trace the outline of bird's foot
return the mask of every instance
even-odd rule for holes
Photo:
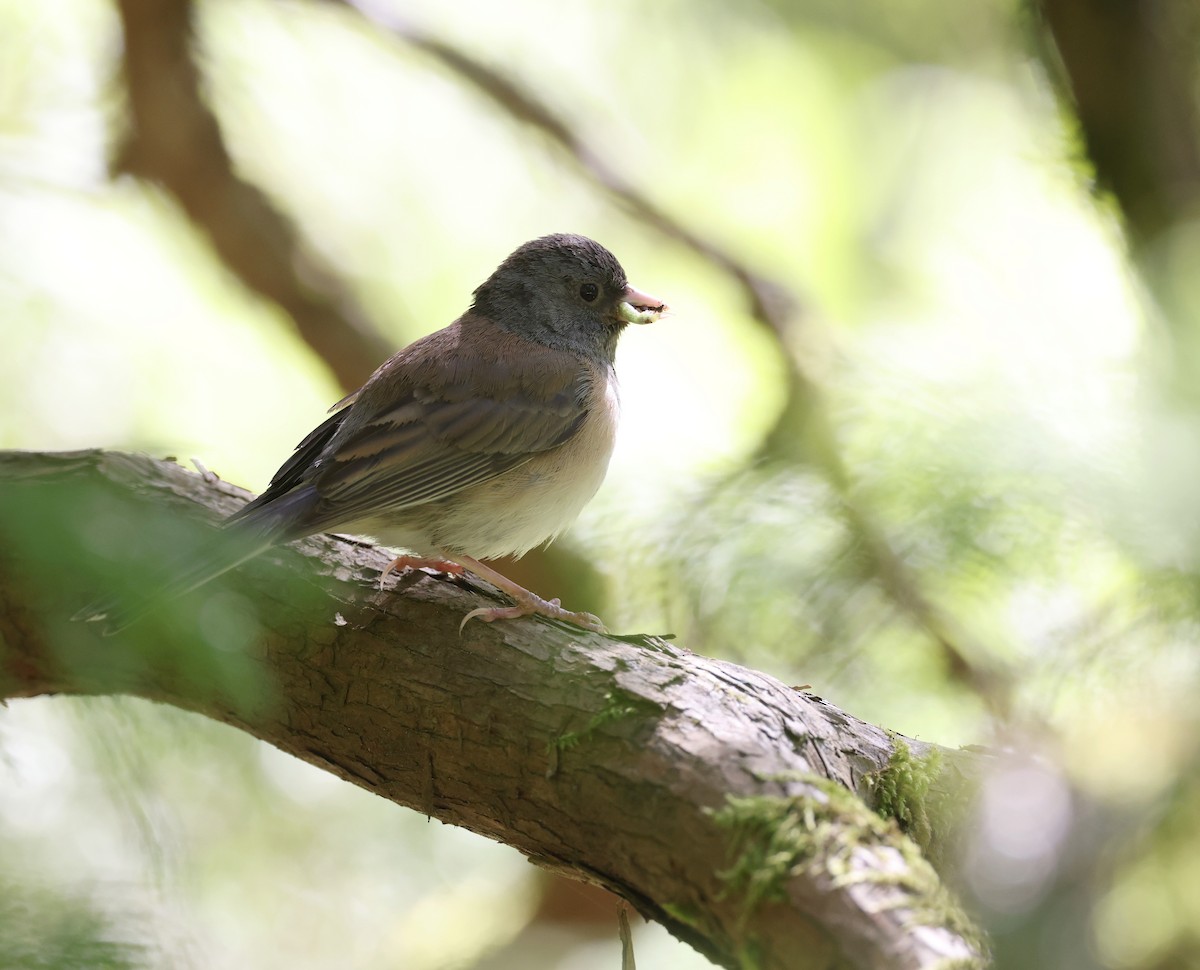
[[[608,632],[599,618],[587,612],[574,612],[564,609],[557,598],[547,601],[523,589],[524,596],[514,596],[518,603],[511,607],[480,608],[470,611],[460,622],[459,634],[470,620],[477,618],[485,622],[493,622],[497,620],[512,619],[530,615],[539,615],[556,620],[565,621],[592,631],[602,633]]]
[[[489,566],[469,557],[456,554],[456,560],[469,571],[492,584],[512,598],[516,605],[511,607],[481,608],[473,610],[466,615],[460,624],[460,632],[471,619],[478,618],[485,622],[535,615],[543,616],[554,620],[565,621],[595,632],[606,633],[606,628],[597,616],[584,612],[571,612],[561,607],[559,599],[545,600],[504,576]]]
[[[465,571],[464,567],[457,563],[442,559],[410,556],[400,556],[393,560],[382,570],[379,580],[379,586],[382,590],[388,576],[394,571],[400,571],[408,569],[428,568],[452,575],[462,575]]]

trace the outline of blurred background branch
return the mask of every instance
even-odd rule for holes
[[[1136,247],[1152,247],[1163,234],[1200,213],[1200,118],[1196,96],[1196,54],[1200,46],[1200,8],[1187,0],[1141,0],[1131,3],[1109,3],[1102,0],[1039,0],[1038,6],[1049,42],[1044,49],[1050,76],[1061,84],[1079,122],[1087,158],[1100,188],[1113,193]]]
[[[236,175],[218,123],[203,99],[201,74],[195,61],[197,46],[192,27],[195,12],[191,0],[117,0],[124,40],[122,65],[129,110],[128,125],[115,162],[115,170],[138,176],[169,191],[199,230],[208,238],[221,261],[245,286],[278,305],[295,324],[298,334],[328,366],[344,390],[358,387],[395,349],[373,324],[350,289],[299,234],[294,223],[273,204],[263,190]]]

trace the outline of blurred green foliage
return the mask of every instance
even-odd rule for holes
[[[892,729],[941,743],[1039,747],[1111,826],[997,830],[997,849],[1020,873],[1001,893],[985,878],[972,883],[1009,950],[1056,966],[1165,967],[1196,963],[1195,697],[1200,621],[1200,421],[1178,388],[1198,385],[1194,333],[1200,278],[1193,270],[1200,223],[1186,216],[1149,258],[1151,289],[1138,280],[1111,204],[1091,196],[1077,130],[1034,57],[1038,27],[1026,6],[1005,0],[945,5],[930,0],[732,4],[682,2],[404,4],[404,16],[533,90],[621,175],[689,227],[791,292],[801,310],[788,333],[769,332],[728,273],[609,199],[565,156],[435,62],[338,4],[208,0],[195,4],[198,63],[236,168],[295,220],[314,266],[343,278],[396,346],[450,322],[501,257],[522,241],[550,231],[584,231],[614,248],[635,283],[671,303],[674,318],[626,337],[620,354],[625,425],[606,487],[564,542],[608,577],[611,626],[677,632],[687,646],[764,668]],[[514,854],[375,800],[226,728],[141,702],[39,700],[0,710],[0,966],[481,967],[613,967],[617,951],[538,924],[532,875]],[[342,392],[279,310],[241,286],[164,190],[107,172],[127,127],[118,14],[104,0],[0,1],[0,447],[46,450],[109,446],[189,456],[256,490]],[[99,579],[138,582],[135,565],[73,573],[72,542],[104,548],[108,517],[68,501],[0,514],[33,570],[56,571],[81,593]],[[1015,689],[1007,720],[948,666],[921,617],[890,589],[847,507],[863,511],[931,608],[969,634],[971,660],[1009,672]],[[790,373],[811,375],[847,480],[804,454],[764,448],[808,435],[785,410]],[[638,932],[638,956],[646,965],[701,966],[703,961],[650,931]],[[197,673],[250,697],[261,689],[230,654],[227,669]],[[1030,818],[1061,801],[1049,782],[1028,787]],[[1076,914],[1053,925],[1022,922],[1038,909]],[[121,547],[135,564],[161,561],[156,550]],[[1078,864],[1072,839],[1107,865]],[[141,531],[176,549],[179,538],[155,527]],[[97,885],[121,904],[96,906]]]
[[[20,883],[0,882],[0,967],[4,970],[32,970],[36,968],[88,968],[92,970],[134,970],[152,965],[142,947],[107,938],[114,919],[94,901],[81,896],[76,898],[64,897],[52,891],[34,889],[31,879],[25,878]]]

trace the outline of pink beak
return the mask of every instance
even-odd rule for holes
[[[621,301],[618,305],[618,313],[621,319],[628,323],[641,324],[647,324],[657,321],[669,309],[663,301],[640,291],[631,285],[627,285],[622,295]]]

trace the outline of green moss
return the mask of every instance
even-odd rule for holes
[[[931,845],[934,827],[930,817],[928,801],[931,784],[941,773],[944,764],[940,750],[934,749],[924,758],[915,758],[906,742],[893,734],[893,752],[886,767],[867,779],[874,796],[874,808],[880,814],[895,819],[903,830],[925,851]]]
[[[761,941],[751,937],[741,944],[737,951],[738,964],[741,970],[761,970],[765,963]]]
[[[900,886],[907,890],[906,908],[914,925],[943,925],[957,932],[982,953],[982,939],[913,842],[901,833],[895,820],[880,817],[850,792],[825,779],[813,776],[802,778],[809,794],[788,796],[727,796],[725,807],[711,812],[715,824],[731,833],[730,852],[736,861],[718,875],[726,885],[725,896],[741,896],[740,929],[744,929],[751,916],[764,903],[786,901],[789,879],[799,875],[830,880],[835,888],[864,880]],[[896,871],[864,870],[853,865],[854,852],[859,846],[886,844],[902,853],[905,864]]]
[[[663,911],[676,922],[689,926],[699,926],[702,920],[702,914],[693,906],[686,904],[679,904],[667,902],[662,904]]]
[[[895,819],[903,831],[915,841],[936,869],[942,870],[944,862],[956,858],[958,838],[963,830],[963,823],[972,802],[973,786],[937,748],[922,758],[914,757],[907,743],[893,733],[893,752],[886,767],[866,780],[872,795],[873,808],[881,814]]]
[[[719,874],[729,892],[742,895],[743,922],[763,902],[785,900],[787,882],[793,875],[819,868],[838,880],[849,877],[849,858],[854,846],[865,838],[873,841],[896,836],[893,828],[845,790],[815,776],[804,781],[815,790],[811,796],[728,796],[724,807],[712,813],[715,823],[732,834],[732,853],[738,857],[732,866]]]
[[[547,743],[547,750],[556,749],[561,752],[573,749],[593,735],[601,726],[626,718],[636,716],[640,714],[657,713],[657,706],[643,699],[619,690],[611,690],[605,694],[605,706],[588,720],[581,730],[562,733],[556,738]]]

